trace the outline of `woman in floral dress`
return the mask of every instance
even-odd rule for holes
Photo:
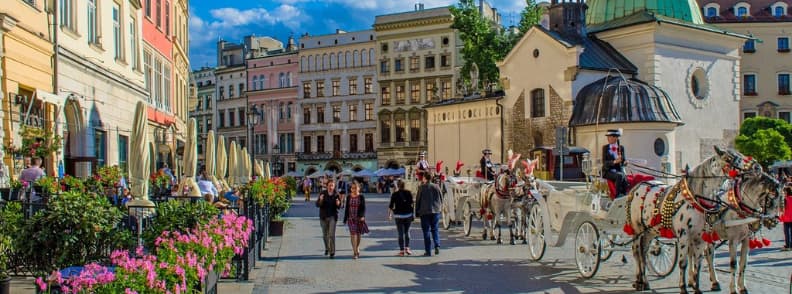
[[[343,220],[349,228],[353,253],[353,258],[355,259],[359,258],[360,254],[359,248],[361,240],[361,235],[365,234],[369,232],[365,219],[365,197],[359,192],[361,191],[359,182],[354,181],[351,186],[349,195],[346,199],[345,211]]]

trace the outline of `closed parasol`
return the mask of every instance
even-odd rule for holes
[[[210,130],[207,136],[205,149],[204,154],[205,169],[210,181],[215,185],[217,185],[217,179],[215,178],[216,168],[216,153],[214,135],[214,131]]]
[[[255,175],[258,177],[263,177],[264,175],[264,173],[261,161],[259,160],[255,160],[254,167]]]
[[[225,146],[225,139],[223,135],[220,135],[217,141],[218,145],[216,149],[216,166],[215,173],[216,179],[220,184],[222,186],[222,190],[226,191],[230,190],[226,180],[228,158]]]
[[[129,183],[131,188],[131,192],[135,199],[127,203],[127,205],[134,205],[140,207],[154,207],[154,203],[148,199],[148,190],[150,170],[149,163],[150,159],[148,139],[147,105],[143,102],[139,101],[136,107],[131,138],[130,157],[136,160],[131,160],[129,164]]]
[[[237,183],[238,165],[238,161],[237,159],[238,155],[238,151],[237,146],[235,141],[232,141],[230,147],[228,155],[228,174],[227,179],[229,186],[234,187]]]
[[[197,166],[197,143],[196,122],[194,118],[188,120],[188,129],[184,153],[184,159],[183,166],[184,176],[181,180],[179,187],[178,193],[183,196],[192,197],[201,197],[200,190],[195,179],[195,177]],[[186,189],[187,191],[186,195],[184,195]]]

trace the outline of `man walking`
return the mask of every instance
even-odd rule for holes
[[[418,188],[416,199],[416,215],[420,217],[425,247],[425,252],[423,256],[431,256],[431,242],[434,241],[434,254],[438,256],[440,244],[438,226],[440,218],[442,201],[442,196],[438,186],[432,183],[432,173],[425,173],[421,178],[421,184]]]
[[[309,202],[310,201],[311,193],[312,183],[311,179],[306,176],[303,181],[302,183],[303,191],[305,195],[305,202]]]

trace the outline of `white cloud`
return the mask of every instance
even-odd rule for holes
[[[237,38],[244,34],[254,32],[244,32],[238,29],[250,25],[267,25],[271,26],[279,23],[291,29],[296,29],[300,27],[300,23],[308,17],[297,7],[287,4],[282,4],[271,11],[263,8],[254,8],[243,10],[231,7],[219,8],[210,10],[209,13],[211,20],[205,20],[192,13],[190,21],[191,40],[197,45],[216,40],[220,37]]]

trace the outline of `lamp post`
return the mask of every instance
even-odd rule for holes
[[[248,149],[251,163],[255,165],[255,154],[258,152],[253,148],[255,147],[254,142],[254,135],[255,125],[258,124],[258,118],[261,114],[261,111],[257,108],[255,104],[254,105],[250,105],[247,113],[248,131]]]
[[[273,159],[271,160],[273,163],[274,168],[275,166],[276,176],[279,170],[280,170],[278,157],[277,157],[280,152],[280,148],[278,144],[275,144],[273,147]]]

